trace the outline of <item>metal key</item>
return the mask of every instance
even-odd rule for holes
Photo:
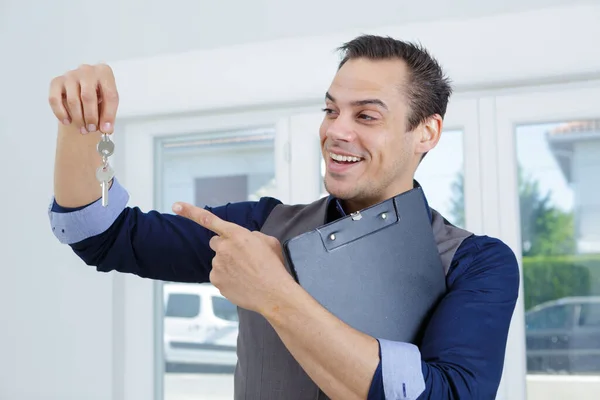
[[[110,165],[106,164],[106,165],[99,167],[96,172],[96,179],[100,182],[102,189],[102,206],[104,207],[108,206],[108,196],[109,182],[113,179],[114,175],[114,171]]]
[[[108,190],[110,181],[114,178],[114,172],[107,159],[114,153],[114,144],[108,134],[103,133],[100,140],[97,145],[97,152],[102,156],[103,165],[96,170],[96,179],[100,182],[102,189],[102,206],[108,206]]]
[[[111,156],[114,152],[115,145],[107,134],[102,134],[101,140],[98,142],[97,146],[97,150],[100,155],[104,158],[105,157],[107,158]]]

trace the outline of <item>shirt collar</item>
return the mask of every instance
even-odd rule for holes
[[[342,206],[340,200],[329,194],[327,201],[327,206],[326,223],[334,221],[347,215]],[[425,204],[427,209],[430,222],[432,221],[432,213],[428,203],[427,199],[421,186],[417,180],[413,180],[413,188],[420,188],[423,194]]]

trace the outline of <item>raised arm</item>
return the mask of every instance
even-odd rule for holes
[[[98,271],[104,272],[115,271],[134,274],[142,277],[166,281],[181,282],[208,282],[214,252],[209,246],[209,241],[215,234],[183,217],[154,211],[144,212],[136,207],[126,207],[129,196],[116,178],[110,190],[110,201],[108,207],[103,207],[99,200],[83,207],[75,208],[64,208],[54,200],[49,212],[52,231],[61,243],[70,245],[73,250],[86,264],[97,267]],[[212,208],[205,207],[223,219],[245,227],[251,231],[259,230],[274,207],[280,204],[279,200],[266,197],[256,202],[238,202]]]
[[[54,183],[54,198],[49,211],[52,232],[61,243],[68,244],[85,263],[96,267],[100,271],[117,271],[159,280],[183,282],[208,282],[213,253],[208,244],[214,233],[184,218],[154,211],[144,212],[138,208],[126,207],[130,196],[115,178],[110,186],[108,207],[103,207],[99,200],[101,193],[100,186],[95,177],[95,171],[101,164],[101,159],[96,150],[101,132],[113,133],[118,104],[118,94],[112,69],[106,65],[80,67],[54,79],[51,83],[49,101],[59,124],[56,153]],[[240,202],[212,208],[213,212],[222,218],[245,227],[250,230],[259,230],[273,208],[281,202],[271,198],[264,198],[257,202]]]

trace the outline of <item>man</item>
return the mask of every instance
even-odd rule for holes
[[[293,224],[329,222],[414,188],[414,172],[425,154],[436,146],[440,137],[451,88],[438,63],[421,47],[384,37],[361,36],[341,46],[344,57],[325,97],[324,117],[320,130],[322,151],[327,167],[324,181],[330,196],[307,206],[285,206],[272,197],[204,209],[181,203],[173,204],[174,216],[126,207],[128,194],[115,178],[111,186],[109,207],[99,205],[99,186],[93,175],[101,160],[96,153],[97,130],[112,134],[119,95],[109,66],[85,66],[52,80],[50,102],[59,122],[55,175],[55,199],[50,212],[52,229],[61,242],[69,244],[80,258],[101,271],[119,271],[157,280],[188,282],[211,282],[228,298],[240,307],[240,332],[235,383],[236,398],[261,399],[317,399],[324,394],[333,399],[494,399],[502,372],[508,330],[520,283],[517,262],[513,252],[501,241],[485,236],[478,236],[452,226],[432,209],[432,227],[446,271],[447,292],[430,319],[420,346],[377,339],[350,328],[318,304],[296,283],[284,266],[280,244]],[[374,273],[377,266],[367,265]]]

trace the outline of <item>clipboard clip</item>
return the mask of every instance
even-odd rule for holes
[[[322,239],[324,247],[329,251],[364,237],[375,233],[382,229],[395,224],[400,220],[393,198],[368,208],[348,214],[345,218],[318,228],[317,231],[320,235]]]
[[[358,221],[362,219],[363,218],[361,213],[359,212],[361,211],[358,211],[351,213],[350,216],[353,221]],[[382,212],[379,216],[380,218],[384,220],[387,219],[387,214],[386,212]]]
[[[360,211],[357,211],[350,214],[350,215],[353,221],[358,221],[362,219],[362,213],[361,215]]]

